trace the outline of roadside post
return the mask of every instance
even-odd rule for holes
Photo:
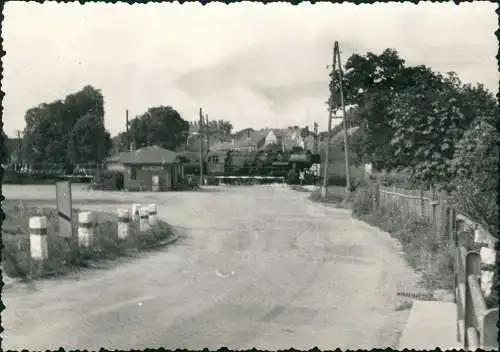
[[[157,224],[157,205],[155,204],[151,204],[148,206],[149,218],[149,225],[154,226],[158,225]]]
[[[79,246],[82,246],[87,248],[91,246],[93,242],[94,238],[94,213],[87,211],[78,213],[78,242]]]
[[[56,182],[56,188],[57,208],[59,228],[59,236],[64,237],[67,247],[67,265],[71,268],[72,257],[71,259],[72,246],[71,242],[73,238],[73,226],[72,209],[72,205],[71,182],[69,181]],[[79,256],[78,247],[76,247],[76,260],[79,261]]]
[[[143,232],[149,230],[149,221],[148,219],[149,215],[149,211],[148,207],[141,207],[139,210],[139,219],[140,217],[139,223],[140,231]]]
[[[117,210],[118,220],[118,240],[122,240],[126,239],[129,235],[130,214],[128,209],[119,209]]]
[[[43,262],[48,259],[47,226],[47,217],[43,216],[38,216],[29,218],[30,238],[30,262],[29,275],[31,280],[33,277],[33,272],[36,267],[37,277],[41,276],[41,272],[43,267]]]

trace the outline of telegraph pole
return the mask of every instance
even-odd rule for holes
[[[338,60],[339,68],[339,77],[340,97],[343,116],[344,138],[345,162],[346,184],[346,191],[348,195],[351,191],[349,160],[350,155],[349,154],[349,143],[347,127],[347,118],[345,108],[343,92],[343,84],[342,86],[343,76],[342,67],[338,42],[335,42],[336,51]]]
[[[204,123],[203,112],[201,107],[199,110],[199,121],[200,133],[199,131],[200,139],[200,179],[199,183],[201,187],[203,184],[203,161],[204,157],[203,152],[204,130],[203,125]]]
[[[23,160],[22,159],[22,148],[21,131],[19,130],[17,130],[18,138],[18,163],[20,166],[18,167],[22,167]]]
[[[126,134],[127,138],[126,139],[127,144],[127,148],[130,152],[131,150],[131,139],[129,133],[129,112],[127,108],[126,110]]]
[[[317,122],[314,122],[314,153],[317,154],[318,152],[318,126]]]
[[[334,86],[332,90],[331,88],[329,103],[328,129],[327,138],[327,143],[325,159],[324,165],[323,186],[321,190],[321,194],[322,198],[326,198],[327,194],[328,180],[328,172],[329,156],[329,152],[331,144],[331,129],[333,114],[333,110]],[[332,82],[335,83],[335,71],[336,61],[335,48],[337,48],[337,43],[336,41],[333,52],[332,65]]]
[[[208,153],[210,149],[210,139],[209,141],[210,135],[209,122],[208,118],[208,114],[205,114],[206,123],[205,128],[206,126],[206,130],[207,148],[206,148],[207,155],[208,157]]]

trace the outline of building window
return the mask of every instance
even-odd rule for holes
[[[130,168],[130,179],[132,180],[136,180],[137,176],[137,171],[136,167],[132,166]]]

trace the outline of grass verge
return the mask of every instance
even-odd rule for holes
[[[117,215],[106,213],[96,213],[96,225],[94,229],[94,240],[90,247],[77,247],[76,239],[71,239],[72,252],[68,252],[68,245],[64,238],[57,235],[59,229],[56,209],[31,206],[24,206],[22,202],[9,200],[1,205],[6,214],[6,218],[2,226],[2,239],[3,243],[2,256],[3,271],[10,277],[26,280],[67,274],[74,266],[89,267],[94,263],[105,260],[115,260],[121,257],[134,255],[140,252],[151,250],[157,248],[175,238],[174,231],[168,223],[159,220],[158,225],[145,232],[139,231],[138,222],[131,222],[129,236],[125,239],[118,239],[117,222]],[[48,221],[48,259],[36,267],[30,257],[29,230],[29,219],[33,216],[46,216]],[[78,209],[74,209],[73,214],[75,235],[77,230],[77,220]]]
[[[379,206],[375,210],[374,203],[375,191],[373,187],[364,187],[357,190],[354,196],[353,209],[353,216],[385,231],[400,242],[407,262],[420,273],[421,283],[424,287],[430,290],[444,289],[451,292],[454,288],[454,251],[453,244],[448,234],[440,233],[433,225],[422,219],[411,216],[403,216],[399,209]]]
[[[353,193],[347,195],[345,187],[337,186],[328,186],[328,190],[325,199],[321,195],[321,188],[319,188],[311,192],[310,191],[309,199],[314,202],[329,205],[335,206],[337,208],[350,208],[353,200]]]

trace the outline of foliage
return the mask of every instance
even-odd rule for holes
[[[0,148],[0,162],[1,164],[5,164],[8,162],[9,158],[9,153],[7,145],[8,139],[8,137],[4,132],[2,127],[1,136],[0,134],[1,141]],[[3,123],[2,126],[3,127]]]
[[[394,159],[399,169],[408,169],[413,177],[417,180],[430,185],[449,181],[452,177],[451,164],[456,144],[475,116],[464,114],[460,97],[460,89],[461,83],[453,73],[449,73],[447,77],[424,70],[415,75],[415,84],[406,88],[401,92],[395,95],[389,109],[391,116],[390,125],[394,132],[391,143],[394,148]]]
[[[358,152],[363,162],[372,161],[377,168],[382,168],[392,159],[388,156],[392,153],[388,145],[392,132],[388,124],[388,115],[386,109],[390,102],[393,93],[399,89],[405,76],[404,61],[395,50],[387,49],[379,55],[369,52],[365,55],[354,54],[347,60],[342,82],[344,94],[344,100],[346,105],[356,104],[357,108],[353,114],[355,120],[349,125],[363,125],[366,129],[366,134],[359,144]],[[336,80],[330,82],[330,97],[327,104],[332,103],[335,111],[340,108],[338,69],[335,73]],[[334,77],[332,71],[329,77]]]
[[[353,208],[353,214],[357,216],[361,216],[369,214],[373,211],[374,201],[375,195],[373,187],[363,187],[356,190],[354,197]]]
[[[130,139],[135,142],[137,148],[148,146],[156,145],[165,149],[174,150],[180,145],[184,144],[186,139],[186,134],[189,130],[189,123],[183,119],[177,111],[170,106],[160,106],[147,109],[148,111],[130,121],[130,130],[129,128]]]
[[[399,209],[388,207],[380,207],[367,213],[371,199],[371,192],[367,190],[358,193],[358,199],[353,214],[357,217],[387,232],[401,244],[406,261],[421,273],[421,282],[427,289],[439,289],[452,290],[454,286],[454,273],[453,268],[454,258],[453,251],[451,247],[453,245],[446,236],[439,236],[435,228],[429,223],[421,219],[411,216],[403,216]]]
[[[87,162],[106,157],[111,145],[109,135],[106,131],[102,122],[104,118],[104,99],[101,91],[87,85],[81,91],[67,96],[64,100],[60,100],[50,103],[43,103],[28,110],[25,115],[26,126],[24,132],[23,144],[25,153],[24,159],[32,163],[50,163]],[[96,134],[91,140],[87,135],[84,139],[86,143],[91,143],[91,147],[78,145],[72,140],[76,134],[81,133],[91,127]],[[104,149],[99,151],[99,158],[95,154],[104,138]],[[82,160],[74,159],[78,156],[82,156]],[[82,118],[86,122],[79,122]],[[73,132],[74,127],[78,129]],[[102,138],[95,138],[102,135]],[[95,125],[90,126],[91,122]],[[93,116],[92,120],[89,116]]]
[[[451,200],[455,208],[488,228],[490,233],[494,235],[498,235],[498,218],[497,191],[499,156],[498,145],[500,140],[498,131],[489,122],[479,120],[467,131],[457,145],[453,158],[452,168],[456,176],[453,183],[455,189],[452,193]]]
[[[95,143],[95,139],[104,140],[104,148],[105,154],[112,148],[111,139],[109,132],[105,130],[102,119],[94,114],[86,114],[77,120],[70,133],[68,144],[68,155],[70,160],[75,161],[87,161],[94,160],[98,161],[101,154],[101,143]]]
[[[350,126],[358,125],[365,129],[364,133],[354,137],[351,142],[352,152],[351,157],[355,165],[371,162],[376,169],[408,169],[416,179],[430,183],[449,181],[453,176],[450,166],[453,157],[455,144],[476,118],[491,121],[499,114],[498,105],[493,95],[481,85],[462,84],[455,73],[450,72],[445,76],[434,72],[426,66],[408,66],[395,50],[386,49],[379,55],[369,52],[364,55],[354,54],[347,59],[342,83],[345,105],[356,105],[348,119]],[[339,74],[338,69],[330,83],[330,96],[327,104],[332,103],[334,110],[340,109],[339,88]]]

